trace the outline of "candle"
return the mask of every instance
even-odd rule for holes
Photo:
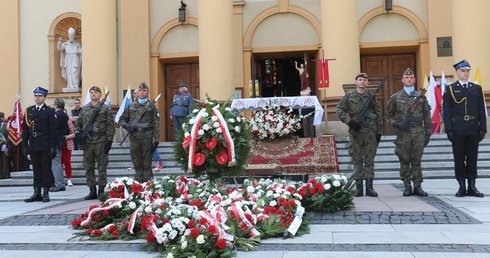
[[[251,79],[249,82],[249,97],[252,97],[253,95],[253,82]]]
[[[261,96],[260,95],[259,81],[257,80],[255,80],[255,97]]]

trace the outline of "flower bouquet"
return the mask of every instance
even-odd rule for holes
[[[291,106],[287,109],[284,107],[274,103],[270,103],[265,110],[253,111],[252,116],[250,119],[250,124],[252,132],[255,136],[262,140],[265,139],[273,139],[290,136],[302,127],[301,122],[302,116],[297,114],[293,114],[293,110]]]
[[[349,209],[354,206],[353,200],[354,192],[352,189],[352,181],[349,182],[345,176],[334,174],[332,175],[322,175],[310,180],[306,183],[300,182],[297,187],[297,191],[302,197],[302,205],[308,210],[318,211],[332,213]]]
[[[250,131],[246,119],[231,110],[226,103],[221,106],[209,98],[203,102],[189,114],[179,132],[181,140],[174,145],[176,156],[184,171],[191,172],[198,176],[206,173],[212,181],[219,178],[223,175],[233,176],[242,174],[247,161],[250,148]]]

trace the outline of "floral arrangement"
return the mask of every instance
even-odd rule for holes
[[[349,182],[346,177],[335,174],[331,175],[322,175],[310,180],[306,183],[300,183],[298,186],[298,192],[302,197],[302,203],[305,208],[309,210],[331,213],[338,211],[350,209],[354,206],[353,200],[354,192],[352,189],[352,181]]]
[[[222,175],[241,175],[248,159],[248,154],[250,150],[250,145],[249,140],[251,136],[247,121],[237,113],[233,112],[226,103],[220,106],[217,102],[208,98],[195,108],[194,108],[185,121],[180,132],[179,140],[174,147],[177,158],[180,162],[184,171],[193,172],[197,177],[205,173],[213,180],[219,179]]]
[[[301,120],[304,116],[293,114],[293,110],[291,106],[287,109],[284,107],[274,103],[270,103],[265,110],[261,110],[253,111],[252,115],[249,122],[252,129],[252,133],[261,140],[266,139],[273,139],[290,136],[302,127]]]
[[[330,192],[336,195],[335,201],[343,198],[352,200],[351,192],[329,190],[347,186],[345,177],[333,176],[324,176],[304,184],[282,180],[274,181],[269,179],[245,180],[242,187],[228,187],[222,183],[203,179],[199,180],[182,176],[166,176],[161,179],[144,183],[140,183],[130,178],[117,179],[106,186],[107,198],[100,206],[92,206],[79,218],[72,221],[72,228],[82,230],[74,234],[74,238],[83,238],[109,240],[114,239],[146,239],[148,251],[159,251],[166,257],[231,257],[238,247],[242,250],[254,250],[260,243],[261,239],[273,237],[290,237],[309,233],[310,214],[300,216],[303,203],[311,203],[318,199],[316,187],[321,196],[328,196]],[[328,203],[327,198],[320,205],[339,206],[330,210],[338,210],[341,206],[336,202]],[[290,230],[296,220],[300,223],[295,231]],[[315,194],[310,188],[314,184]],[[347,196],[341,197],[342,192]]]

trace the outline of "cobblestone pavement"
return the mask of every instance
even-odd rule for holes
[[[386,225],[405,224],[435,224],[439,225],[462,224],[483,224],[479,220],[443,201],[436,194],[428,197],[418,198],[439,210],[430,212],[386,211],[345,211],[332,214],[320,213],[314,213],[311,222],[312,226],[333,224],[337,225],[373,224]],[[286,242],[282,243],[278,242],[263,242],[256,251],[326,251],[349,252],[401,252],[464,253],[485,254],[490,253],[490,244],[463,244],[459,243],[449,244],[400,244],[396,243],[390,244],[368,244],[296,243]],[[80,243],[52,243],[48,244],[42,243],[0,243],[0,250],[45,250],[52,251],[56,250],[69,251],[81,250],[86,251],[144,251],[144,241],[125,243],[103,242],[105,243],[87,241]],[[32,215],[23,214],[8,217],[0,220],[0,227],[9,226],[70,226],[72,220],[78,218],[81,214],[54,214]],[[74,199],[67,202],[75,203],[81,200]],[[394,184],[398,188],[402,185]]]

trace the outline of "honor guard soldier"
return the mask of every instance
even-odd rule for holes
[[[135,180],[141,183],[148,181],[153,178],[153,174],[151,166],[153,154],[157,147],[158,147],[160,135],[159,120],[159,114],[154,102],[148,99],[149,92],[149,88],[145,82],[144,82],[139,85],[137,92],[137,97],[124,111],[120,118],[119,123],[130,135],[130,151],[131,159],[135,168]]]
[[[404,184],[405,188],[402,196],[412,196],[410,195],[425,196],[429,195],[422,189],[423,176],[421,166],[421,161],[424,149],[430,140],[432,123],[430,112],[430,107],[427,100],[421,93],[416,91],[414,84],[416,80],[414,74],[410,68],[407,68],[402,77],[403,89],[392,95],[387,103],[385,115],[387,122],[394,126],[397,130],[397,136],[395,142],[395,153],[398,157],[400,162],[400,177]],[[412,181],[414,186],[412,192]]]
[[[22,137],[22,147],[26,157],[29,156],[32,163],[34,178],[33,184],[34,188],[34,194],[23,201],[27,202],[32,202],[37,201],[50,202],[49,190],[54,184],[54,179],[52,171],[52,159],[56,157],[56,141],[57,123],[54,109],[45,104],[45,100],[48,93],[48,90],[38,86],[34,91],[34,97],[35,105],[30,106],[26,109],[26,113],[24,119]],[[43,189],[42,196],[40,190]]]
[[[486,122],[486,109],[482,87],[469,81],[471,66],[466,60],[462,60],[454,65],[457,81],[445,88],[445,92],[443,98],[443,113],[445,130],[448,139],[452,144],[455,169],[455,176],[460,188],[454,196],[461,197],[466,196],[484,197],[484,194],[477,190],[475,184],[477,176],[477,162],[479,143],[484,138],[487,131]],[[468,190],[466,187],[466,179],[468,182]]]
[[[82,143],[83,149],[83,165],[86,171],[86,175],[87,185],[90,190],[89,194],[85,196],[85,200],[97,199],[97,196],[103,194],[107,181],[108,152],[110,151],[115,133],[114,118],[113,114],[108,106],[101,102],[101,98],[102,94],[101,89],[97,86],[92,86],[89,91],[91,101],[83,107],[74,125],[74,130],[79,143]],[[98,170],[98,182],[95,174],[96,162]],[[98,192],[96,187],[98,185]]]
[[[374,171],[374,160],[379,142],[381,137],[382,127],[382,123],[379,104],[374,97],[369,104],[368,100],[373,93],[366,89],[369,83],[367,73],[360,73],[355,76],[356,89],[347,92],[339,102],[336,108],[336,113],[340,121],[348,125],[350,129],[349,139],[350,141],[349,154],[353,160],[354,172],[352,177],[356,182],[356,187],[357,193],[354,195],[358,197],[364,195],[363,190],[363,180],[365,180],[366,186],[366,196],[377,197],[377,192],[373,189]],[[368,105],[368,117],[362,124],[357,122],[356,119],[359,116],[365,105]]]

